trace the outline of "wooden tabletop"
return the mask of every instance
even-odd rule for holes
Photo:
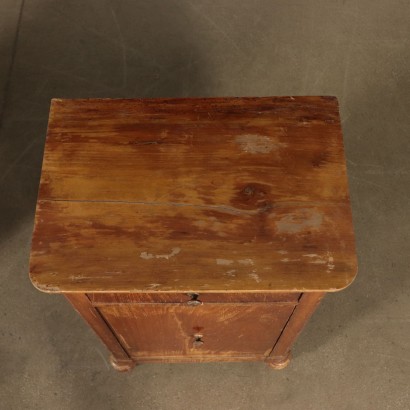
[[[143,292],[328,291],[340,290],[350,284],[356,275],[357,267],[342,136],[337,101],[335,97],[265,97],[261,98],[52,100],[31,252],[30,277],[36,287],[45,292]]]

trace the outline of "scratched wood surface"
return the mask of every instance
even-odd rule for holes
[[[185,292],[334,291],[344,288],[353,280],[357,268],[342,137],[337,101],[334,97],[276,97],[270,98],[158,99],[150,100],[53,100],[51,109],[31,254],[30,275],[35,286],[47,292]]]

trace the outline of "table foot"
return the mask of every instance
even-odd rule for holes
[[[110,362],[112,366],[116,371],[120,372],[124,372],[132,370],[135,367],[136,363],[132,360],[131,359],[127,360],[121,359],[117,359],[113,356],[111,354],[110,358]]]
[[[265,359],[265,363],[270,367],[276,370],[284,369],[290,362],[292,356],[290,352],[287,356],[281,357],[274,357]]]

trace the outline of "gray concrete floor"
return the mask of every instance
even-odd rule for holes
[[[104,1],[0,0],[0,223],[0,407],[6,409],[328,409],[409,409],[410,354],[410,299],[409,295],[410,247],[410,118],[410,3],[406,0],[337,0],[298,1],[260,0],[249,1],[140,0]],[[143,365],[130,374],[118,374],[107,365],[107,351],[62,297],[43,294],[34,289],[28,279],[28,257],[50,98],[56,97],[258,96],[271,95],[322,95],[336,95],[340,99],[359,259],[359,276],[349,289],[327,297],[294,348],[294,360],[285,371],[272,371],[262,364],[201,364]]]

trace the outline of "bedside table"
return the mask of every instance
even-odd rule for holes
[[[30,277],[35,287],[45,292],[63,294],[94,330],[112,353],[112,365],[118,370],[128,370],[139,362],[265,361],[274,368],[283,368],[289,362],[291,346],[326,292],[340,291],[354,280],[357,266],[342,137],[337,100],[333,97],[264,97],[260,98],[133,99],[52,100],[31,252]]]

